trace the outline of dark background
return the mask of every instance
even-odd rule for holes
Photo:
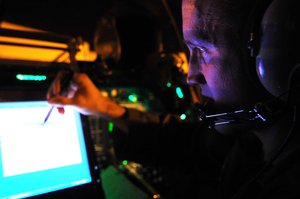
[[[164,44],[171,50],[176,50],[179,48],[177,38],[175,34],[174,26],[171,24],[170,19],[162,0],[83,0],[79,1],[69,0],[0,0],[0,14],[1,20],[12,22],[23,25],[41,29],[56,33],[63,34],[70,36],[81,36],[84,40],[89,41],[92,45],[96,24],[99,18],[107,13],[111,8],[122,2],[125,12],[122,17],[131,13],[140,11],[140,14],[146,14],[154,19],[159,27],[163,29],[165,36]],[[177,23],[180,24],[180,0],[166,0],[167,3]]]
[[[185,84],[185,77],[173,63],[173,59],[170,55],[164,59],[160,59],[159,52],[151,52],[150,48],[152,48],[155,41],[152,37],[152,33],[153,29],[159,29],[162,34],[163,51],[168,55],[185,50],[183,49],[181,33],[181,0],[0,0],[0,21],[6,21],[47,31],[73,37],[81,37],[91,45],[91,50],[96,50],[93,45],[93,41],[97,23],[101,17],[106,16],[114,8],[118,7],[114,14],[117,15],[120,26],[119,33],[121,36],[121,44],[122,54],[119,63],[107,62],[108,68],[113,70],[112,75],[105,77],[106,71],[101,67],[87,67],[91,71],[86,73],[96,77],[91,78],[96,81],[101,80],[99,85],[120,86],[136,86],[145,88],[150,90],[157,98],[161,99],[170,112],[183,112],[177,109],[181,103],[185,103],[185,100],[177,101],[175,90],[177,85]],[[172,82],[172,88],[166,88],[165,82]],[[107,80],[103,85],[102,79]]]

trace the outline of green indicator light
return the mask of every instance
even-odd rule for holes
[[[109,122],[108,125],[108,132],[111,132],[109,133],[113,132],[114,124],[111,122]]]
[[[177,87],[176,90],[177,95],[179,98],[183,98],[184,96],[180,87]]]
[[[138,98],[136,94],[132,94],[128,96],[129,101],[134,102],[132,103],[136,103],[138,100]]]
[[[19,74],[17,74],[16,77],[18,80],[23,80],[24,79],[23,75]]]
[[[23,81],[44,81],[48,78],[44,75],[37,75],[21,74],[17,74],[16,77],[18,80]]]
[[[185,120],[186,118],[186,114],[181,114],[181,117],[180,115],[181,120]]]
[[[127,165],[128,163],[128,161],[127,160],[123,160],[122,163],[123,165]]]
[[[173,86],[172,85],[172,83],[171,82],[167,82],[166,86],[169,87]]]

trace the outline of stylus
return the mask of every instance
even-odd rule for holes
[[[67,71],[69,72],[66,72],[64,77],[61,82],[61,90],[60,95],[64,96],[66,95],[66,91],[69,87],[70,83],[74,73],[71,71]],[[49,118],[54,107],[53,105],[48,112],[44,120],[43,125],[47,122]]]
[[[51,114],[52,111],[54,107],[53,105],[48,112],[44,120],[43,125],[47,122],[48,119]]]

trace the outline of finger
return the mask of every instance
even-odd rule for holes
[[[60,94],[61,90],[61,81],[64,77],[66,75],[66,71],[59,71],[55,77],[48,90],[47,95],[46,94],[47,99],[49,99]]]
[[[48,100],[52,97],[53,97],[52,85],[51,85],[48,90],[46,96],[47,101]]]
[[[58,87],[57,85],[60,81],[61,76],[61,72],[58,72],[58,73],[55,77],[50,86],[47,92],[47,96],[46,94],[47,100],[48,100],[54,96],[58,95],[57,94]]]
[[[57,109],[60,114],[64,114],[65,113],[65,109],[62,107],[58,107]]]
[[[73,83],[78,86],[89,86],[93,84],[93,83],[90,79],[87,74],[83,73],[75,73],[73,77]]]
[[[49,88],[48,87],[47,96],[46,94],[47,100],[48,100],[54,96],[55,96],[55,83],[56,79],[55,77],[51,84]]]
[[[61,83],[66,76],[67,72],[65,71],[59,71],[55,79],[54,84],[54,94],[55,96],[60,94],[61,92],[62,87]]]

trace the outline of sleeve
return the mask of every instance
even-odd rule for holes
[[[165,117],[154,116],[155,119],[148,122],[152,116],[146,115],[139,116],[140,113],[136,113],[128,112],[128,117],[133,117],[141,119],[134,120],[131,118],[128,134],[125,134],[117,130],[113,134],[113,139],[116,155],[118,159],[124,159],[155,166],[168,165],[176,165],[180,162],[192,162],[199,157],[207,158],[208,154],[217,154],[211,150],[212,143],[216,140],[223,144],[226,142],[223,137],[205,127],[199,123],[188,123],[176,122],[178,121],[170,116],[166,121]],[[221,144],[215,143],[220,146]]]

